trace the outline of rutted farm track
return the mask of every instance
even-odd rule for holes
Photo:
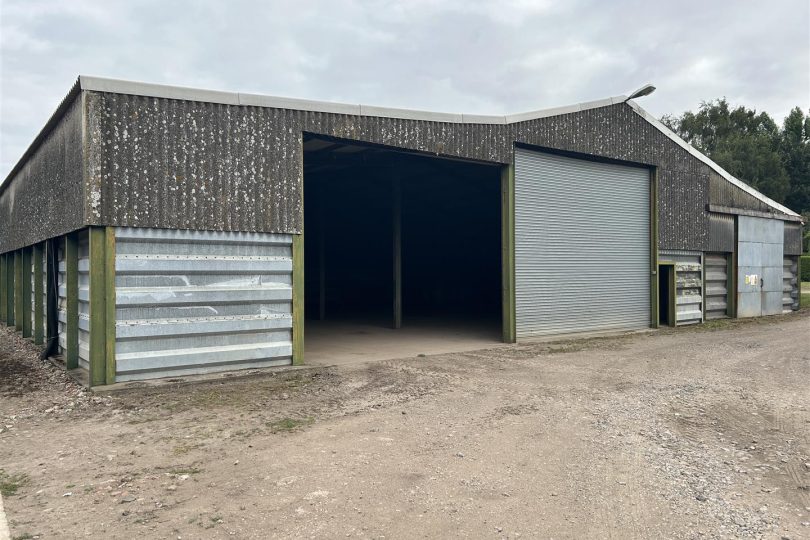
[[[704,327],[611,338],[507,346],[472,352],[395,360],[342,367],[253,374],[192,384],[177,383],[140,387],[107,395],[84,392],[55,367],[38,362],[34,348],[4,328],[0,339],[0,480],[13,479],[17,491],[4,499],[13,535],[42,537],[169,538],[365,537],[602,538],[810,537],[810,311],[766,320],[713,323]]]

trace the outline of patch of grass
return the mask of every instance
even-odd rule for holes
[[[26,474],[9,474],[0,468],[0,494],[4,497],[9,497],[15,495],[20,487],[24,486],[30,480]]]
[[[189,475],[199,474],[204,470],[196,467],[180,467],[178,468],[174,468],[167,471],[171,474],[178,475],[188,474]]]
[[[314,419],[310,417],[303,419],[285,418],[275,421],[266,423],[271,430],[272,433],[285,432],[291,432],[313,423]]]
[[[802,282],[800,285],[800,308],[810,308],[810,282]]]
[[[194,450],[202,447],[203,445],[200,443],[185,442],[178,445],[173,448],[173,455],[184,455]]]
[[[19,535],[12,536],[12,540],[32,540],[35,536],[30,533],[25,532]]]

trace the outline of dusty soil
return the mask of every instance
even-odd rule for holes
[[[277,537],[672,538],[758,537],[810,538],[810,311],[793,315],[613,338],[508,346],[485,350],[331,368],[265,373],[193,384],[176,383],[103,395],[83,391],[52,365],[38,361],[33,347],[5,329],[0,336],[0,483],[10,493],[4,498],[13,536],[24,538],[273,538]]]

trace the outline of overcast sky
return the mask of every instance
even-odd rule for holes
[[[626,0],[501,0],[481,3],[474,0],[413,0],[366,2],[319,1],[151,0],[1,0],[0,180],[6,175],[80,74],[314,99],[453,112],[504,114],[557,106],[626,93],[649,81],[659,89],[639,102],[656,116],[695,109],[701,101],[723,96],[733,102],[769,112],[780,122],[792,107],[810,108],[810,2],[806,0],[657,2]]]

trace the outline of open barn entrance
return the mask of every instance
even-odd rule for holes
[[[334,363],[476,349],[501,341],[501,170],[499,166],[411,153],[334,139],[306,136],[304,144],[305,258],[305,358],[308,363]]]

